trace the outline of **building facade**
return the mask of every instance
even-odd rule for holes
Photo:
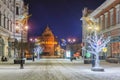
[[[89,30],[86,22],[83,18],[86,17],[88,17],[92,12],[92,10],[87,9],[89,8],[85,8],[82,10],[82,19],[81,17],[82,23],[82,41],[81,46],[83,47],[84,45],[85,49],[87,47],[86,38],[89,34],[90,31]],[[84,50],[82,50],[82,56],[85,56],[86,51]]]
[[[14,49],[13,45],[14,46],[13,42],[15,42],[15,37],[17,41],[18,39],[19,41],[20,36],[17,36],[16,35],[16,27],[15,29],[16,25],[16,20],[17,20],[19,16],[23,15],[24,9],[23,11],[24,7],[24,3],[23,0],[0,0],[0,57],[3,56],[9,57],[13,57],[15,55],[14,53]],[[21,33],[17,34],[19,35]],[[18,14],[19,13],[21,14]]]
[[[39,42],[42,47],[43,47],[43,51],[42,55],[47,56],[55,56],[56,55],[55,52],[56,48],[59,46],[57,40],[57,39],[50,28],[48,27],[50,26],[47,26],[40,37],[38,37]]]
[[[107,0],[102,4],[95,10],[91,13],[88,15],[91,17],[95,18],[95,19],[99,25],[100,29],[100,33],[103,33],[105,37],[111,36],[111,40],[109,44],[108,43],[108,47],[107,56],[114,57],[118,56],[119,54],[120,56],[120,0]]]

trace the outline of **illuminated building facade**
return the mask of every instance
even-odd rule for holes
[[[107,0],[102,4],[95,10],[91,13],[90,12],[89,16],[95,18],[98,23],[100,27],[100,33],[102,33],[106,36],[104,37],[111,36],[111,40],[109,45],[108,43],[108,47],[107,56],[115,57],[119,55],[120,55],[120,0]]]
[[[57,39],[52,32],[52,31],[49,27],[48,25],[44,31],[43,31],[42,35],[38,38],[40,45],[44,48],[43,53],[42,55],[47,56],[55,56],[55,52],[56,48],[58,45]]]
[[[83,19],[83,17],[88,17],[92,11],[92,10],[87,9],[89,8],[84,8],[82,12],[82,18],[81,17],[82,23],[82,42],[81,46],[83,47],[84,45],[85,49],[87,45],[85,41],[87,36],[88,36],[90,31],[88,29],[86,21]],[[84,50],[82,50],[82,56],[85,56],[86,51]]]
[[[15,29],[16,25],[16,21],[18,18],[18,17],[22,16],[25,9],[23,0],[0,0],[0,59],[1,57],[1,56],[12,57],[16,56],[14,54],[14,46],[13,42],[15,42],[15,38],[19,41],[21,36],[20,33],[19,34],[18,32],[16,36],[16,30]]]

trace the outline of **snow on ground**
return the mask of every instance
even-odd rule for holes
[[[101,66],[106,70],[103,72],[97,72],[91,71],[91,64],[83,64],[83,61],[79,60],[71,62],[70,60],[66,59],[42,59],[34,62],[30,61],[26,61],[26,63],[24,65],[24,69],[20,69],[20,65],[18,64],[13,64],[12,62],[8,62],[4,63],[0,62],[0,80],[120,80],[120,64],[114,64],[108,63],[104,61],[101,62]]]

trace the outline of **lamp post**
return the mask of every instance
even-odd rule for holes
[[[35,43],[37,40],[36,38],[30,38],[30,41],[32,44],[31,48],[32,52],[31,50],[32,54],[32,58],[34,59],[32,59],[34,62],[35,55],[34,51]]]
[[[68,44],[68,48],[66,49],[68,49],[70,60],[71,58],[73,55],[72,56],[73,52],[73,43],[77,42],[76,41],[76,39],[74,38],[68,38],[67,40]]]
[[[20,31],[21,35],[21,48],[20,61],[20,69],[24,69],[23,62],[24,64],[23,60],[24,62],[23,57],[24,52],[23,47],[23,40],[24,36],[23,38],[24,33],[28,30],[28,26],[21,27],[17,26],[16,25],[16,30],[19,31]]]
[[[25,33],[28,29],[28,26],[24,26],[26,27],[22,27],[21,32],[21,58],[20,69],[23,69],[24,68],[23,63],[23,53],[24,55],[23,51],[24,53],[23,48],[23,39],[24,31]]]

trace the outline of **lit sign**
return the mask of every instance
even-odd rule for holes
[[[39,43],[43,44],[57,44],[57,42],[47,41],[43,41]]]
[[[66,53],[66,57],[71,57],[71,55],[70,52],[71,54],[70,50],[67,50]]]

